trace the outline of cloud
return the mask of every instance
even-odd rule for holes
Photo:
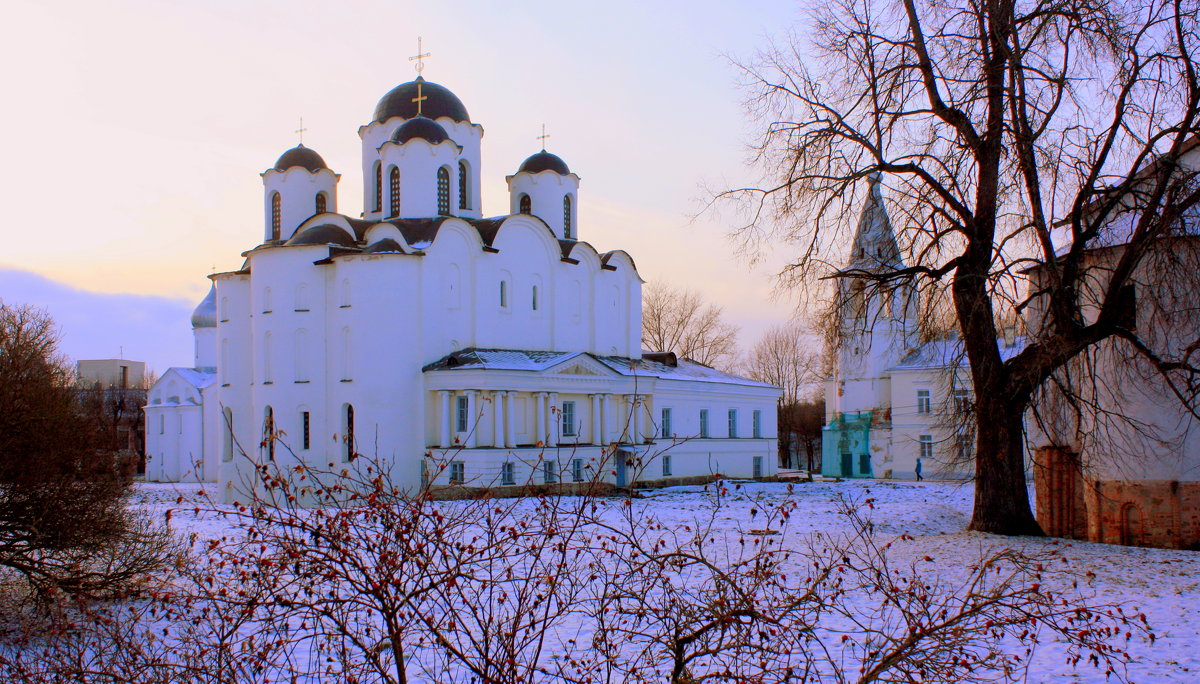
[[[123,358],[144,361],[159,373],[172,366],[192,366],[193,354],[190,315],[196,303],[181,298],[123,293],[101,293],[79,289],[29,271],[0,266],[0,299],[7,304],[27,304],[47,309],[58,325],[62,334],[61,351],[74,360],[116,358],[123,353]]]

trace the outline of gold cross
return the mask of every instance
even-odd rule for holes
[[[303,145],[303,134],[309,130],[305,128],[303,124],[303,119],[304,118],[300,117],[300,128],[293,132],[299,133],[299,139],[300,145]]]
[[[416,63],[415,68],[419,76],[424,69],[424,58],[432,55],[430,53],[422,51],[422,39],[419,35],[418,40],[418,54],[414,56],[408,57],[409,61],[415,61]]]
[[[542,135],[536,137],[542,144],[542,150],[545,151],[545,140],[551,136],[545,132],[545,124],[542,124],[541,131],[542,129]]]
[[[423,101],[429,99],[428,96],[423,96],[422,89],[423,81],[417,81],[418,96],[414,98],[411,101],[417,104],[418,108],[417,116],[422,116],[422,105]]]

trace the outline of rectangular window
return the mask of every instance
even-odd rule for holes
[[[871,471],[871,463],[869,454],[859,454],[859,470],[861,474],[869,474]]]
[[[661,412],[661,425],[660,429],[662,438],[670,438],[674,436],[672,425],[672,417],[670,408],[663,408]]]
[[[576,458],[572,460],[571,466],[572,478],[574,482],[583,482],[583,473],[584,469],[583,464],[583,459],[579,458]]]
[[[763,477],[763,456],[754,456],[752,463],[752,477],[756,479]]]
[[[310,439],[310,412],[306,411],[301,412],[302,424],[302,448],[306,450],[310,449],[311,440]]]
[[[702,409],[700,412],[700,438],[708,438],[709,436],[708,418],[709,414],[708,409]]]
[[[578,433],[576,429],[575,414],[576,402],[572,401],[563,401],[561,407],[562,431],[563,436],[574,436]]]
[[[469,428],[468,399],[466,396],[458,396],[456,399],[456,430],[459,432],[467,432]]]
[[[663,477],[669,477],[672,475],[671,460],[671,454],[664,454],[662,457],[662,473]]]
[[[507,283],[502,280],[499,284],[499,292],[500,306],[503,308],[507,308],[508,305],[507,300]]]
[[[933,456],[933,445],[932,436],[928,435],[919,435],[919,441],[920,447],[919,454],[922,459],[931,459]]]
[[[532,308],[534,311],[538,310],[538,288],[535,284],[532,288],[532,294],[531,298]]]
[[[501,485],[515,485],[515,467],[513,462],[504,462],[501,467]]]
[[[465,464],[460,461],[454,461],[450,463],[449,480],[451,484],[463,484],[465,481]]]
[[[762,414],[761,410],[754,410],[752,414],[752,422],[753,438],[762,438]]]
[[[919,389],[917,392],[917,414],[927,414],[931,413],[931,394],[929,389]]]
[[[952,398],[953,402],[953,409],[956,415],[966,415],[970,410],[970,398],[968,390],[962,389],[953,390]]]
[[[729,409],[728,414],[728,436],[731,438],[735,438],[738,436],[737,431],[737,409]]]
[[[550,484],[557,483],[557,461],[551,460],[547,460],[543,462],[543,476],[545,484]]]

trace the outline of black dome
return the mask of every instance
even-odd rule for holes
[[[559,157],[544,150],[527,158],[521,165],[518,172],[536,173],[542,171],[549,170],[562,175],[569,175],[570,171],[566,163]]]
[[[311,227],[292,237],[286,244],[293,245],[316,245],[335,244],[347,247],[355,247],[355,239],[339,226],[331,224],[324,224],[317,226]]]
[[[374,112],[374,122],[384,122],[393,117],[401,117],[410,120],[418,115],[417,103],[412,101],[417,95],[417,84],[421,83],[422,96],[427,98],[422,102],[421,115],[433,119],[448,117],[458,122],[470,123],[470,118],[461,100],[449,90],[438,84],[426,81],[419,76],[415,81],[402,84],[389,91],[378,103]]]
[[[392,136],[391,140],[402,144],[415,138],[421,138],[433,144],[437,144],[448,139],[448,135],[442,126],[430,119],[422,116],[408,120],[397,129]]]
[[[313,173],[328,168],[320,155],[315,151],[300,144],[281,155],[273,167],[277,170],[284,171],[295,166],[300,166]]]

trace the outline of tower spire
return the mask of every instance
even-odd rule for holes
[[[904,264],[892,225],[888,215],[882,194],[882,174],[874,172],[869,176],[867,197],[860,215],[852,246],[848,269],[868,271],[876,271],[903,268]]]

